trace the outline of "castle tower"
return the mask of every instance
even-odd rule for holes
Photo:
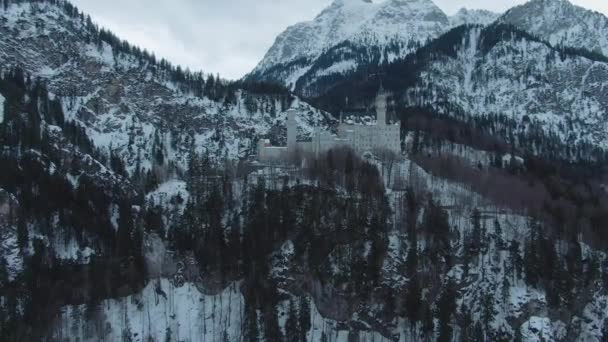
[[[296,151],[297,145],[297,120],[296,122],[297,111],[294,109],[289,109],[287,112],[287,145],[288,153],[292,154]]]
[[[381,126],[385,126],[386,124],[387,104],[388,100],[388,96],[384,89],[382,85],[380,85],[380,88],[378,94],[376,98],[376,105],[377,121],[377,125]]]

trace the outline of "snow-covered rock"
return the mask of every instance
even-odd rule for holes
[[[498,21],[510,24],[550,42],[551,44],[585,49],[608,55],[608,19],[604,14],[574,5],[569,0],[533,0],[513,8],[506,12]]]
[[[539,122],[545,131],[559,136],[561,141],[570,144],[587,143],[595,146],[608,147],[608,98],[606,91],[608,84],[608,64],[602,59],[592,59],[584,55],[562,52],[544,42],[523,34],[518,34],[501,25],[493,25],[486,28],[478,27],[467,27],[460,34],[459,43],[452,47],[454,53],[438,53],[429,58],[418,74],[416,85],[407,90],[404,99],[409,105],[430,106],[440,113],[448,113],[447,102],[467,115],[477,116],[490,114],[503,115],[523,123],[532,121]]]
[[[394,61],[414,51],[428,40],[436,37],[445,32],[450,28],[465,23],[487,24],[494,15],[488,12],[474,11],[461,12],[452,20],[430,0],[389,0],[381,2],[374,2],[366,0],[336,0],[312,21],[299,23],[290,27],[279,36],[264,58],[247,77],[253,79],[275,81],[283,84],[307,96],[316,95],[320,90],[316,84],[318,78],[345,75],[363,65],[372,64],[376,65]]]
[[[254,151],[256,139],[274,129],[284,129],[284,112],[293,105],[301,109],[302,135],[311,135],[314,124],[324,124],[324,114],[289,94],[261,94],[235,89],[233,98],[212,99],[195,93],[182,82],[171,80],[171,72],[131,53],[120,51],[104,41],[95,44],[97,34],[86,20],[66,14],[62,3],[54,4],[47,2],[11,3],[7,9],[0,11],[0,60],[4,69],[19,66],[34,78],[39,77],[47,82],[50,94],[61,96],[67,120],[73,120],[83,126],[96,147],[107,155],[111,152],[121,157],[129,173],[133,174],[138,169],[144,173],[153,167],[155,157],[162,156],[164,168],[170,164],[182,169],[186,169],[188,156],[193,149],[200,153],[208,153],[211,158],[218,160],[235,160],[246,157]]]
[[[381,3],[374,3],[364,0],[336,0],[327,8],[320,13],[313,21],[300,23],[290,27],[277,38],[275,43],[254,71],[254,73],[263,72],[279,64],[286,64],[303,58],[314,59],[318,57],[324,52],[344,41],[350,41],[363,43],[382,42],[386,44],[392,37],[397,37],[406,42],[411,39],[418,40],[424,40],[430,35],[440,32],[442,27],[447,24],[448,18],[431,1],[425,0],[406,1],[398,0],[392,0]]]
[[[454,15],[449,18],[451,25],[454,27],[467,24],[476,24],[487,25],[493,23],[500,15],[500,14],[486,10],[472,9],[462,8]]]
[[[238,341],[241,333],[244,305],[243,295],[238,291],[238,285],[234,284],[217,294],[210,295],[203,293],[193,282],[177,286],[167,279],[152,280],[140,293],[123,298],[106,300],[99,306],[92,308],[85,305],[65,307],[62,311],[61,318],[54,330],[54,338],[64,341],[97,341],[101,339],[111,341],[125,340],[142,341]]]

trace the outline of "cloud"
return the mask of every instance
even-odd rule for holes
[[[331,2],[331,0],[159,0],[152,1],[141,0],[71,0],[84,12],[91,15],[97,23],[110,29],[120,37],[153,52],[159,57],[164,57],[172,62],[194,70],[200,70],[210,73],[218,73],[227,78],[240,78],[252,69],[262,58],[277,36],[288,26],[304,20],[310,20]],[[434,0],[448,15],[456,12],[460,7],[489,9],[496,11],[503,11],[517,4],[524,3],[524,0],[497,0],[490,2],[486,0]],[[572,0],[579,5],[608,13],[608,3],[604,0]]]

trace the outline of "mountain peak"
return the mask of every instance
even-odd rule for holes
[[[524,4],[515,7],[506,12],[498,21],[510,24],[544,39],[553,44],[585,49],[608,55],[608,18],[602,14],[573,4],[567,0],[532,0]]]
[[[362,60],[369,59],[375,60],[384,59],[393,60],[410,52],[414,46],[439,35],[450,27],[449,17],[430,0],[388,0],[380,2],[374,2],[367,0],[335,0],[311,21],[299,23],[290,27],[278,37],[264,58],[248,77],[255,79],[278,81],[293,88],[298,80],[308,72],[319,58],[341,44],[352,44],[357,47],[357,51],[343,51],[338,53],[344,56],[348,55],[348,61],[341,57],[341,63],[325,70],[315,70],[321,75],[327,75],[346,72],[355,68]],[[274,77],[267,77],[268,71],[283,69]],[[373,54],[383,54],[372,58],[369,53],[363,51],[373,47]],[[398,51],[386,51],[390,47]],[[365,56],[353,56],[361,52]]]
[[[449,19],[453,27],[458,26],[466,24],[475,24],[488,25],[495,21],[499,16],[500,14],[486,10],[474,9],[468,9],[463,7],[454,15]]]

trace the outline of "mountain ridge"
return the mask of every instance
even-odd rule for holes
[[[499,18],[500,22],[511,24],[540,37],[554,45],[569,46],[575,48],[584,48],[588,50],[601,53],[608,57],[608,18],[604,14],[575,5],[567,0],[532,0],[524,4],[512,8]]]
[[[304,74],[339,74],[350,71],[359,64],[358,59],[369,59],[366,54],[376,55],[371,59],[393,60],[403,56],[411,51],[413,46],[439,34],[444,26],[449,24],[449,18],[431,0],[389,0],[379,3],[356,1],[335,1],[325,9],[312,21],[300,23],[290,27],[279,36],[264,58],[245,79],[252,79],[278,81],[293,89],[297,88],[297,82]],[[338,46],[347,42],[353,45],[353,49],[346,49],[346,54],[352,54],[352,58],[343,59],[340,66],[315,69],[314,62],[333,54],[340,55],[341,51],[331,51]],[[266,71],[279,68],[281,65],[292,66],[290,71],[277,73],[269,77],[263,76]],[[365,46],[375,46],[378,51],[366,51]]]

